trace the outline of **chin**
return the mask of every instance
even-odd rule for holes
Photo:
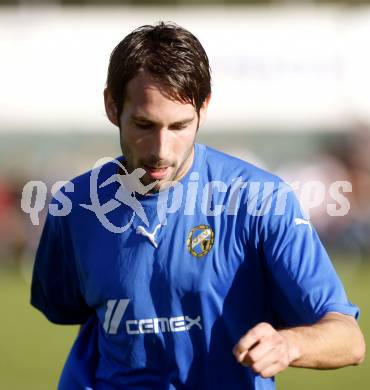
[[[158,183],[154,188],[153,190],[156,192],[158,192],[166,189],[169,187],[173,186],[174,182],[176,183],[178,181],[171,179],[163,179],[158,182]]]

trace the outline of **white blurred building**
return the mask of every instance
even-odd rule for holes
[[[339,7],[283,6],[277,7],[208,8],[137,8],[131,7],[109,8],[21,7],[0,9],[0,132],[31,131],[61,132],[71,130],[103,132],[110,126],[105,117],[102,92],[104,87],[109,55],[117,43],[134,28],[161,20],[171,20],[187,28],[199,37],[209,55],[213,73],[213,98],[205,131],[226,130],[271,129],[275,130],[342,129],[352,123],[353,119],[370,122],[370,12],[370,8],[345,9]]]

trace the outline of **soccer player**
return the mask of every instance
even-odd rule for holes
[[[289,366],[325,369],[359,364],[364,358],[365,343],[356,320],[360,310],[348,301],[342,285],[313,227],[303,214],[294,194],[279,178],[250,164],[195,142],[198,129],[204,122],[211,95],[211,78],[207,55],[197,38],[188,31],[174,24],[160,23],[154,26],[142,26],[131,33],[120,42],[111,55],[104,98],[107,117],[119,130],[122,156],[74,179],[67,193],[65,188],[52,201],[53,206],[60,206],[61,194],[70,198],[73,210],[66,216],[48,214],[36,256],[30,302],[51,321],[60,324],[81,324],[81,329],[69,355],[60,379],[59,389],[275,389],[274,376]]]

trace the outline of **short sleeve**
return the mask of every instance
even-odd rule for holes
[[[313,323],[319,320],[324,314],[334,311],[353,316],[357,318],[360,310],[348,300],[343,286],[319,238],[315,229],[305,216],[293,192],[289,191],[283,208],[277,206],[278,200],[275,193],[274,206],[269,213],[260,220],[260,236],[262,240],[260,245],[269,280],[271,301],[278,325],[286,326]]]
[[[60,324],[84,324],[92,313],[92,310],[86,303],[83,296],[72,245],[67,229],[62,227],[60,217],[54,217],[48,213],[43,230],[36,255],[33,271],[31,290],[31,304],[38,309],[52,322]]]

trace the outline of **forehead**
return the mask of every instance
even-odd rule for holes
[[[145,72],[140,72],[137,76],[128,82],[127,87],[124,105],[124,111],[128,110],[130,115],[141,115],[148,116],[154,119],[158,119],[164,116],[174,119],[178,119],[179,116],[190,116],[194,114],[195,110],[194,106],[189,103],[185,103],[175,100],[168,95],[163,85]]]

